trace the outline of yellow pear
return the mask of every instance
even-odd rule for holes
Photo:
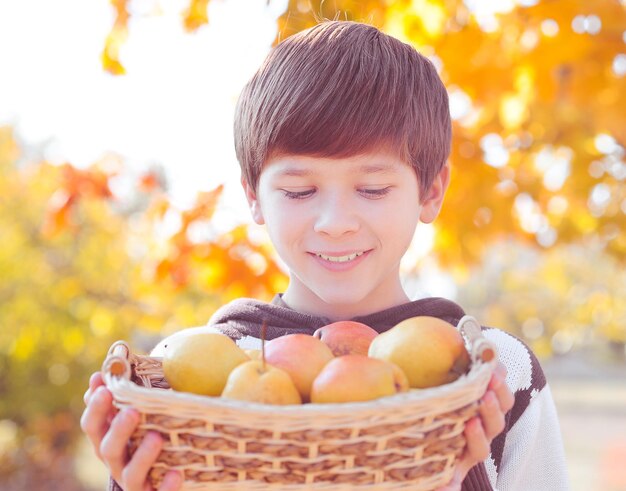
[[[296,404],[301,404],[301,397],[293,381],[285,371],[265,363],[261,360],[250,360],[236,367],[229,376],[225,387],[222,393],[222,397],[239,400],[279,405]]]
[[[250,348],[252,349],[244,349],[245,354],[249,357],[250,360],[260,360],[262,356],[261,352],[262,351],[258,349],[254,349]]]
[[[220,333],[213,328],[205,326],[186,328],[175,332],[163,339],[154,347],[150,353],[150,357],[163,357],[169,346],[187,336],[194,336],[200,333]]]
[[[199,332],[172,340],[164,350],[162,362],[164,375],[171,388],[175,390],[210,396],[219,396],[222,392],[231,371],[240,364],[249,360],[248,356],[228,336],[218,333]]]
[[[467,371],[471,360],[465,347],[463,338],[457,329],[452,325],[438,318],[425,316],[419,316],[404,320],[389,330],[379,335],[373,339],[368,352],[368,356],[393,362],[401,368],[408,377],[410,388],[424,388],[437,386],[452,382]]]

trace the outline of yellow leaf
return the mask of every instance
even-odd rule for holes
[[[104,69],[113,75],[122,75],[126,73],[124,66],[120,63],[120,50],[127,38],[127,31],[126,27],[114,27],[106,38],[105,46],[101,55],[101,61]]]
[[[183,15],[183,20],[186,31],[194,31],[203,25],[208,23],[208,0],[190,0],[189,6]]]

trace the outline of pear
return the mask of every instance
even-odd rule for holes
[[[366,401],[407,391],[409,387],[407,378],[400,368],[389,362],[358,354],[347,354],[333,359],[327,363],[313,382],[311,392],[311,403],[333,403]]]
[[[228,336],[219,333],[198,332],[172,339],[164,350],[162,362],[164,376],[172,389],[179,391],[211,396],[219,396],[222,392],[231,371],[237,366],[249,360],[248,356]]]
[[[314,379],[328,362],[334,358],[331,349],[319,339],[307,334],[288,334],[271,340],[265,343],[265,361],[271,365],[281,369],[288,373],[298,390],[303,401],[307,403],[310,399],[310,390]]]
[[[418,316],[404,320],[385,332],[374,338],[369,348],[368,356],[392,362],[399,366],[408,377],[410,388],[425,388],[437,386],[452,382],[468,371],[471,361],[462,336],[454,326],[438,318],[426,316]]]
[[[245,354],[249,357],[250,360],[260,360],[262,356],[262,353],[260,349],[255,349],[252,348],[248,349],[244,349]]]
[[[371,341],[378,335],[378,332],[365,324],[353,321],[337,321],[317,329],[312,335],[320,340],[330,347],[332,352],[335,357],[351,354],[358,354],[367,355]]]
[[[230,374],[222,393],[222,397],[231,399],[277,405],[301,404],[301,397],[293,381],[285,371],[265,363],[261,360],[250,360],[236,367]]]

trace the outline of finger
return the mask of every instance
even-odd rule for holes
[[[495,390],[500,387],[505,383],[507,372],[506,367],[500,362],[498,362],[491,376],[490,381],[488,385],[488,389]]]
[[[94,389],[94,390],[99,386],[104,384],[104,379],[103,381],[102,373],[99,371],[93,373],[90,377],[89,384],[90,388]]]
[[[81,417],[80,424],[81,429],[88,437],[94,447],[96,454],[100,457],[99,449],[102,441],[109,427],[108,419],[109,415],[113,409],[111,393],[104,387],[100,387],[95,391]]]
[[[500,407],[497,397],[493,391],[488,390],[481,400],[479,407],[479,412],[481,419],[482,427],[489,442],[505,429],[505,420],[504,413]]]
[[[119,479],[126,464],[127,458],[127,443],[135,429],[139,423],[139,414],[135,410],[127,408],[119,412],[113,419],[110,427],[103,439],[100,445],[100,453],[104,461],[108,466],[111,473],[116,480]]]
[[[451,482],[446,485],[442,487],[437,488],[435,491],[461,491],[461,485],[455,477]]]
[[[95,391],[98,387],[104,385],[104,381],[103,380],[100,372],[96,372],[91,375],[89,382],[89,386],[83,397],[86,406],[89,402],[89,400]]]
[[[447,485],[443,487],[438,488],[434,491],[461,491],[461,486],[456,483],[452,482]]]
[[[175,471],[169,471],[165,476],[163,482],[159,488],[159,491],[177,491],[182,488],[183,480],[183,476],[181,472]]]
[[[146,434],[129,461],[122,471],[122,481],[126,489],[151,489],[147,480],[150,469],[155,462],[163,446],[163,441],[159,434],[154,432],[150,432]]]
[[[485,460],[490,455],[490,442],[485,434],[480,418],[476,417],[470,419],[466,425],[464,433],[467,441],[467,447],[462,463],[466,468],[467,471],[476,464]]]
[[[497,362],[494,372],[498,374],[503,380],[506,379],[506,378],[508,371],[505,365],[500,361]]]
[[[446,485],[437,489],[436,491],[461,491],[462,483],[470,469],[477,464],[483,461],[489,456],[490,450],[490,445],[483,430],[482,424],[479,417],[474,417],[467,422],[465,427],[464,434],[466,439],[467,445],[462,457],[456,464],[453,476],[450,482]]]
[[[515,401],[514,396],[506,383],[506,369],[503,364],[499,364],[493,374],[488,387],[491,390],[495,392],[501,408],[506,414],[513,406]]]

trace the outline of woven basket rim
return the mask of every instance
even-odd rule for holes
[[[120,395],[130,396],[134,394],[149,398],[157,398],[161,401],[177,404],[184,404],[186,408],[209,409],[221,408],[227,410],[234,410],[254,414],[264,413],[271,414],[278,413],[283,416],[321,413],[350,413],[368,411],[377,412],[381,410],[391,410],[395,407],[413,403],[420,403],[426,400],[435,407],[433,412],[437,412],[436,405],[432,402],[438,398],[444,398],[453,393],[458,389],[468,385],[478,384],[491,374],[495,365],[495,360],[487,362],[473,363],[468,373],[461,376],[455,381],[440,386],[422,389],[412,389],[408,391],[368,401],[328,403],[315,403],[284,405],[274,405],[230,399],[219,396],[214,397],[179,391],[140,386],[125,377],[121,377],[105,372],[104,376],[106,385]],[[143,358],[152,358],[147,355]]]

